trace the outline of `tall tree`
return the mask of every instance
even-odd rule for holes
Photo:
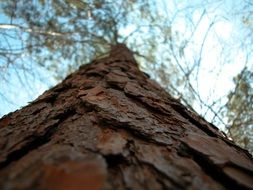
[[[140,71],[131,51],[124,44],[118,44],[113,48],[108,56],[94,61],[90,64],[81,66],[79,70],[70,75],[61,83],[46,92],[29,105],[20,110],[5,116],[0,121],[0,189],[6,189],[145,189],[253,189],[253,161],[251,155],[226,138],[216,127],[204,120],[195,113],[190,111],[171,96],[144,73]]]

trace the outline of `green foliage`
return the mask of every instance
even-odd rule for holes
[[[232,91],[228,94],[227,113],[228,120],[229,124],[228,131],[229,129],[229,136],[237,143],[244,148],[248,149],[253,154],[253,72],[245,68],[234,78],[235,87],[234,91]]]
[[[154,16],[156,14],[149,2],[133,1],[119,1],[115,2],[103,0],[96,0],[88,2],[76,0],[51,0],[47,1],[27,0],[6,0],[1,6],[6,15],[22,22],[22,27],[24,32],[22,42],[25,49],[32,57],[36,58],[36,63],[51,70],[57,66],[53,65],[61,62],[61,72],[55,72],[56,78],[63,78],[69,73],[78,68],[81,64],[89,62],[92,59],[107,52],[112,45],[124,40],[125,36],[120,35],[120,30],[129,25],[133,24],[135,28],[140,28],[142,24],[146,24],[150,34],[156,32],[152,28],[147,26],[155,20]],[[150,36],[147,40],[149,45],[156,46],[155,41],[149,42],[154,37]],[[137,16],[139,22],[135,22]],[[70,68],[74,69],[68,70]]]

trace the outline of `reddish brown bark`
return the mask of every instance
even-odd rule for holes
[[[79,70],[69,76],[60,84],[49,90],[29,105],[13,113],[4,116],[0,121],[0,189],[69,189],[73,190],[82,189],[148,189],[152,190],[157,189],[253,189],[253,164],[252,157],[245,151],[230,141],[214,126],[187,109],[139,70],[130,50],[123,45],[118,45],[111,52],[110,56],[82,66]]]

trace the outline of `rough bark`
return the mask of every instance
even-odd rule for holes
[[[186,108],[173,98],[145,74],[139,70],[131,52],[123,45],[118,45],[113,49],[108,57],[93,61],[91,64],[84,65],[77,71],[66,78],[63,82],[46,92],[29,105],[13,113],[4,116],[0,121],[0,189],[69,189],[73,190],[80,189],[120,189],[202,189],[210,190],[221,189],[253,189],[253,164],[252,157],[244,150],[238,147],[224,136],[217,128]]]

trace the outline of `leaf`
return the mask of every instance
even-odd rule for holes
[[[45,0],[39,0],[39,2],[42,3],[40,4],[44,6],[45,4]]]
[[[77,8],[80,9],[84,9],[86,7],[86,3],[83,2],[79,0],[66,0],[68,3],[73,5]]]

